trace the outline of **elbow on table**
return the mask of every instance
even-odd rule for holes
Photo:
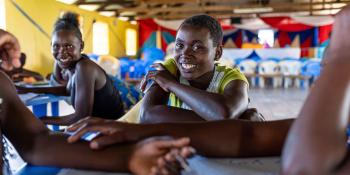
[[[224,106],[226,107],[221,107],[223,108],[219,109],[216,111],[215,112],[213,115],[215,115],[217,119],[221,120],[226,119],[227,119],[231,118],[232,114],[232,110],[228,107]]]

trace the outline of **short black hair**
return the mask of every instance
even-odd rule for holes
[[[54,25],[54,29],[53,33],[55,33],[59,31],[64,30],[72,31],[78,39],[82,42],[82,36],[81,32],[79,28],[78,14],[71,12],[67,12],[60,18],[58,18]]]
[[[214,46],[220,45],[222,43],[223,37],[223,33],[222,28],[219,22],[214,18],[208,15],[203,14],[201,15],[196,15],[188,18],[184,20],[182,24],[180,25],[179,30],[182,26],[187,25],[193,26],[197,27],[206,28],[209,30],[210,34],[210,36],[213,40]]]

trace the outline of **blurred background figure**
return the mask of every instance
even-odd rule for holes
[[[42,75],[34,71],[29,70],[24,68],[26,61],[26,55],[25,53],[21,53],[20,59],[20,63],[21,63],[19,68],[16,68],[9,71],[7,71],[1,68],[0,69],[4,71],[13,81],[13,82],[17,82],[34,83],[40,81],[44,81],[44,79]]]

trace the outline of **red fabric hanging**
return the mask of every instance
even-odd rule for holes
[[[278,38],[278,40],[280,47],[285,47],[287,45],[291,45],[292,42],[288,34],[288,32],[283,31],[279,31]]]
[[[312,38],[310,35],[304,42],[300,43],[300,47],[303,48],[307,48],[311,47],[312,43]]]
[[[175,37],[176,36],[176,32],[175,30],[171,30],[160,26],[156,23],[155,23],[153,19],[148,19],[144,20],[138,20],[139,28],[139,47],[141,48],[146,40],[148,39],[151,33],[158,30],[158,29],[161,31],[166,31],[168,32]],[[164,43],[166,44],[162,44],[162,49],[165,49],[167,45],[164,40],[162,38],[162,43]]]
[[[223,30],[223,31],[232,30],[236,28],[232,25],[221,25]]]
[[[310,57],[309,50],[309,48],[301,48],[301,57]]]
[[[242,30],[239,30],[239,33],[237,37],[234,42],[237,48],[241,48],[243,43],[242,32]]]
[[[152,32],[152,31],[156,31],[158,28],[157,24],[151,19],[146,19],[148,20],[140,20],[138,21],[139,27],[139,48],[141,48],[146,40],[147,40]]]
[[[293,32],[297,32],[307,30],[312,28],[312,26],[310,26],[297,22],[291,18],[289,17],[261,17],[262,20],[267,24],[274,28],[279,30],[280,31]]]
[[[319,28],[318,35],[319,39],[319,43],[323,43],[325,41],[329,39],[331,31],[332,31],[332,26],[333,26],[331,23],[330,25],[320,26]]]

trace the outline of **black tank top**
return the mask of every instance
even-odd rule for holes
[[[122,116],[123,116],[125,112],[119,91],[114,87],[112,81],[103,70],[104,74],[106,77],[106,82],[104,86],[100,89],[95,91],[94,94],[93,108],[92,112],[92,116],[107,119],[118,119]],[[76,81],[74,81],[73,86],[71,89],[71,98],[73,106],[75,106],[75,86]]]

